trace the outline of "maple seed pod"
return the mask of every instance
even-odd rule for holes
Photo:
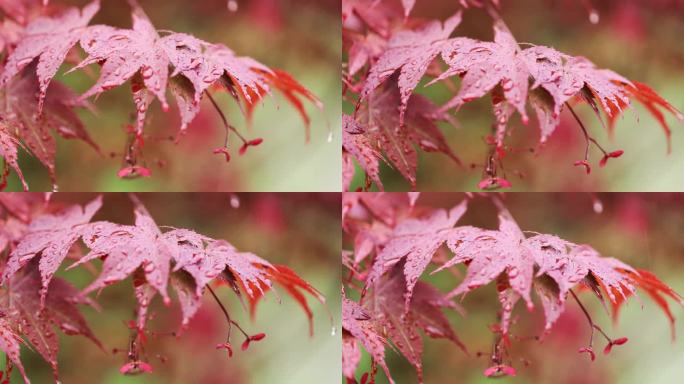
[[[587,160],[583,160],[579,161],[574,162],[574,166],[580,166],[580,165],[585,167],[586,173],[588,176],[591,172],[591,167]]]
[[[578,351],[578,353],[585,353],[589,354],[590,358],[592,362],[595,361],[596,356],[592,348],[590,347],[583,347],[585,348],[580,348]]]
[[[260,145],[263,141],[263,139],[261,138],[258,138],[254,139],[247,143],[251,146],[256,146]]]
[[[216,345],[216,349],[226,349],[226,351],[229,359],[230,358],[233,356],[233,352],[231,344],[228,342],[220,344],[218,344]]]
[[[216,154],[222,154],[225,156],[226,162],[230,162],[231,157],[229,152],[228,148],[224,147],[220,147],[213,150],[213,153]]]
[[[253,341],[258,341],[262,340],[266,337],[265,333],[260,333],[252,336],[250,336],[250,340]]]

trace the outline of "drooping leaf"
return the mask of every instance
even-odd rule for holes
[[[6,319],[0,319],[0,350],[5,353],[11,363],[18,368],[26,384],[30,383],[20,359],[20,346],[22,342],[21,338],[12,330]],[[8,378],[10,374],[10,368],[8,365],[5,370],[5,374]]]
[[[362,169],[366,172],[367,176],[377,185],[381,191],[384,187],[379,176],[379,161],[383,156],[375,149],[371,145],[369,138],[362,134],[364,130],[354,120],[351,116],[343,115],[343,157],[351,157],[357,160]],[[345,186],[345,190],[347,190],[353,176],[353,164],[352,167],[352,173],[342,179]]]
[[[62,279],[57,278],[53,280],[49,291],[44,299],[41,295],[41,277],[38,269],[38,265],[35,261],[21,272],[14,275],[6,282],[7,293],[0,295],[0,308],[5,315],[8,322],[16,329],[18,334],[26,338],[27,342],[50,364],[57,378],[57,356],[59,345],[55,327],[69,335],[83,335],[101,347],[99,340],[94,336],[85,319],[75,304],[95,305],[92,301],[81,296],[77,289]]]
[[[93,142],[80,119],[73,109],[75,107],[88,107],[88,103],[78,101],[77,96],[70,90],[59,83],[53,83],[50,90],[43,102],[43,114],[38,109],[36,97],[39,92],[39,83],[33,72],[36,64],[31,64],[18,75],[9,80],[5,87],[0,92],[0,113],[4,119],[4,131],[21,144],[23,148],[38,159],[47,169],[54,185],[55,181],[55,163],[56,141],[53,135],[53,131],[66,139],[80,139],[99,151],[98,146]]]
[[[86,225],[98,211],[102,203],[101,196],[97,198],[84,207],[78,205],[72,206],[56,214],[46,214],[33,219],[21,241],[11,254],[3,273],[3,282],[9,281],[15,273],[25,266],[40,254],[39,265],[41,280],[40,298],[43,305],[48,292],[48,288],[53,276],[67,256],[74,243],[79,239],[86,229]]]
[[[16,172],[20,179],[24,190],[28,190],[28,187],[18,163],[18,148],[21,144],[12,136],[11,136],[4,125],[0,123],[0,155],[9,166]]]
[[[400,122],[402,125],[409,98],[425,73],[429,65],[440,52],[448,37],[461,22],[461,13],[459,12],[445,21],[443,25],[439,22],[430,22],[420,30],[414,31],[402,31],[393,36],[389,43],[386,51],[372,67],[360,96],[361,101],[370,95],[373,90],[393,75],[395,71],[399,71],[398,84],[401,102],[398,110]]]
[[[43,102],[46,96],[46,91],[52,79],[65,59],[68,52],[80,39],[92,17],[99,11],[100,0],[93,0],[81,10],[74,7],[68,8],[61,14],[55,17],[40,17],[34,20],[26,26],[23,36],[18,45],[8,58],[0,79],[0,84],[4,85],[13,77],[20,73],[24,68],[38,58],[36,70],[39,83],[38,113],[42,112]]]
[[[447,239],[454,226],[466,211],[467,207],[467,200],[464,200],[449,211],[443,210],[437,210],[428,217],[420,219],[408,219],[398,224],[394,230],[383,250],[379,253],[366,282],[366,287],[370,287],[383,275],[399,262],[405,260],[404,273],[406,280],[406,292],[404,296],[405,311],[409,310],[414,288],[418,280],[432,259],[435,252]]]
[[[396,168],[411,185],[414,190],[416,186],[416,173],[418,158],[416,146],[428,152],[439,152],[447,155],[457,163],[461,163],[447,143],[445,138],[436,124],[437,121],[448,121],[446,114],[439,112],[437,107],[427,99],[418,95],[414,96],[408,103],[403,124],[397,114],[397,109],[401,108],[398,90],[394,85],[388,83],[375,90],[367,97],[367,101],[356,114],[356,122],[364,130],[364,134],[369,140],[371,145],[386,156],[390,164]],[[357,159],[360,163],[364,161],[363,157]]]
[[[436,289],[430,285],[422,282],[416,283],[408,312],[406,312],[403,303],[406,292],[406,282],[400,263],[388,277],[382,280],[375,289],[372,299],[373,316],[375,320],[383,325],[388,337],[397,348],[416,369],[419,384],[423,382],[422,375],[423,340],[419,333],[420,329],[428,336],[432,338],[444,338],[454,342],[457,346],[465,351],[465,347],[456,335],[442,309],[446,308],[457,309],[456,304],[446,298]]]
[[[266,284],[260,283],[262,285],[260,290],[252,289],[254,295],[248,296],[250,304],[250,313],[254,316],[257,303],[269,289],[272,289],[272,282],[276,282],[301,306],[305,313],[309,322],[309,329],[310,335],[313,335],[313,313],[308,304],[304,293],[311,295],[323,305],[325,305],[325,298],[320,291],[316,289],[300,277],[292,270],[284,265],[267,266],[262,264],[261,267],[267,274],[269,281],[267,279]]]
[[[88,225],[81,232],[83,241],[90,250],[88,254],[69,267],[72,268],[90,261],[105,257],[100,274],[97,279],[84,289],[84,293],[95,291],[122,280],[141,268],[146,282],[160,294],[166,303],[170,302],[167,291],[171,261],[177,258],[178,249],[173,243],[163,236],[160,230],[154,221],[144,209],[135,209],[135,225],[122,225],[109,222],[95,222]]]
[[[391,376],[385,360],[385,346],[386,340],[376,331],[374,319],[362,308],[356,303],[344,297],[342,305],[342,324],[343,330],[360,342],[376,363],[382,367],[388,378],[391,384],[395,383]],[[344,352],[350,352],[345,349]]]

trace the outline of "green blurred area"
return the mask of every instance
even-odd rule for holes
[[[325,106],[322,112],[306,101],[304,105],[311,118],[311,141],[306,143],[303,122],[296,110],[276,91],[256,108],[251,130],[232,99],[225,92],[215,93],[217,101],[230,120],[248,139],[260,137],[265,141],[258,147],[252,148],[243,156],[238,156],[237,151],[241,144],[233,133],[230,143],[232,158],[228,164],[222,156],[212,154],[212,150],[223,145],[224,132],[220,117],[206,97],[202,100],[201,111],[178,144],[169,139],[176,136],[180,123],[175,103],[170,97],[171,110],[164,114],[156,100],[148,113],[143,164],[152,170],[152,178],[122,181],[115,175],[121,167],[126,138],[124,126],[133,121],[135,109],[128,84],[104,93],[93,102],[97,112],[80,111],[80,115],[93,138],[102,147],[102,156],[84,143],[58,138],[57,181],[61,191],[339,191],[341,184],[339,174],[341,141],[339,130],[341,125],[339,96],[341,91],[339,76],[341,44],[338,5],[329,1],[313,2],[305,0],[261,0],[239,1],[237,12],[229,12],[225,0],[184,1],[178,0],[141,0],[141,4],[158,30],[170,30],[191,34],[206,41],[225,44],[241,56],[249,56],[271,67],[285,70],[323,101]],[[129,8],[125,1],[103,0],[101,12],[91,22],[130,28]],[[23,154],[19,160],[32,190],[51,190],[51,185],[46,171],[37,161]],[[62,74],[72,66],[66,64],[55,78],[82,93],[95,83],[99,69],[92,65],[85,73]],[[12,174],[7,190],[21,190],[17,177]],[[85,1],[55,0],[53,4],[85,5]],[[330,128],[334,132],[332,142],[327,141]],[[85,56],[79,47],[73,51]]]
[[[250,346],[246,352],[240,351],[241,335],[233,328],[232,338],[235,354],[228,360],[225,350],[216,350],[215,346],[226,341],[227,324],[217,304],[207,294],[200,310],[190,323],[188,329],[177,338],[168,335],[180,327],[180,311],[174,295],[171,307],[165,307],[157,296],[152,305],[153,314],[149,329],[161,335],[150,335],[147,356],[154,369],[153,373],[132,377],[120,375],[118,369],[127,361],[125,353],[111,354],[111,348],[127,348],[129,331],[124,323],[133,318],[135,303],[131,278],[102,290],[96,301],[103,307],[101,313],[86,307],[82,309],[92,329],[105,346],[104,352],[84,337],[60,335],[59,369],[61,383],[275,383],[324,383],[337,381],[341,367],[340,332],[333,334],[327,310],[312,298],[306,297],[314,315],[314,335],[310,336],[307,318],[298,304],[276,285],[276,293],[268,293],[257,309],[255,321],[250,321],[248,312],[228,287],[218,287],[216,291],[233,318],[250,334],[265,332],[265,339]],[[236,194],[240,208],[231,207],[237,201],[229,194],[208,193],[152,194],[138,194],[159,226],[187,228],[217,239],[225,239],[241,251],[252,252],[274,264],[285,264],[325,295],[337,329],[340,321],[339,269],[340,225],[340,194]],[[124,224],[133,224],[133,207],[126,194],[105,194],[103,207],[93,220],[108,220]],[[21,359],[33,383],[52,383],[52,374],[48,365],[34,352],[22,347]],[[95,263],[96,269],[78,268],[68,271],[60,270],[57,275],[82,288],[93,281],[101,263]],[[94,194],[60,194],[52,195],[55,201],[83,204],[93,198]],[[18,370],[14,369],[12,384],[21,382]]]
[[[647,84],[679,110],[684,110],[684,69],[684,48],[680,37],[684,35],[683,10],[679,2],[593,0],[589,2],[567,1],[522,0],[518,1],[502,1],[502,16],[518,42],[549,46],[571,55],[587,57],[599,67],[613,70],[629,79]],[[538,147],[539,135],[537,119],[530,107],[528,113],[530,121],[526,127],[516,113],[509,126],[510,135],[506,142],[514,149],[505,158],[505,169],[498,172],[513,183],[512,191],[676,191],[684,189],[684,125],[667,112],[665,116],[672,130],[672,152],[668,155],[665,136],[659,124],[636,100],[617,122],[614,138],[610,138],[589,106],[583,103],[574,108],[589,131],[608,151],[620,149],[625,151],[621,158],[611,160],[605,168],[599,168],[600,152],[593,146],[590,153],[591,175],[586,175],[583,168],[572,165],[584,156],[584,140],[579,126],[567,109],[561,114],[561,125],[537,154],[529,154],[529,149]],[[466,104],[455,114],[458,126],[440,125],[449,144],[466,166],[460,167],[443,155],[419,151],[418,178],[418,191],[474,191],[482,177],[482,166],[488,151],[483,138],[490,134],[494,118],[489,96]],[[462,24],[457,28],[454,36],[464,36],[491,41],[493,37],[491,20],[482,9],[465,10]],[[444,20],[459,9],[457,1],[426,0],[418,3],[412,14],[420,18]],[[411,187],[398,172],[383,164],[381,175],[386,190],[395,191],[407,190]],[[424,88],[425,80],[416,90],[441,105],[456,94],[441,83]],[[596,25],[589,22],[589,13],[583,4],[591,4],[598,9],[600,20]],[[359,167],[351,189],[365,185],[363,172]],[[454,78],[451,83],[458,89],[461,80]],[[345,112],[353,112],[353,106],[345,104]]]
[[[671,330],[666,316],[644,291],[629,299],[620,311],[618,324],[612,324],[611,318],[594,295],[586,290],[578,291],[578,295],[596,323],[613,338],[626,337],[630,340],[606,356],[602,352],[606,342],[599,334],[595,334],[596,361],[591,362],[586,354],[577,353],[578,349],[587,345],[589,337],[589,325],[577,304],[569,297],[564,312],[549,334],[538,342],[531,337],[541,335],[544,328],[543,310],[537,296],[532,295],[536,307],[533,312],[527,312],[523,303],[518,303],[513,312],[514,324],[511,329],[512,348],[509,362],[517,371],[517,377],[489,379],[482,374],[492,364],[489,360],[494,337],[488,326],[497,323],[497,312],[500,308],[494,283],[471,291],[462,301],[456,299],[466,311],[465,317],[450,311],[446,312],[455,331],[468,349],[469,355],[464,354],[456,345],[442,339],[437,340],[424,337],[424,378],[426,384],[521,383],[589,384],[628,383],[670,384],[680,382],[684,372],[684,309],[669,299],[676,320],[675,339],[671,339]],[[503,196],[506,205],[523,230],[553,234],[572,242],[589,244],[607,257],[615,257],[637,268],[649,270],[679,293],[684,292],[684,238],[680,235],[684,223],[684,194],[604,194],[516,193]],[[488,200],[475,198],[459,224],[497,228],[496,210]],[[415,371],[401,355],[391,348],[386,348],[386,359],[395,383],[416,383]],[[465,268],[459,268],[461,276],[455,276],[444,270],[429,277],[432,267],[420,278],[444,292],[454,289],[465,277]],[[448,193],[422,193],[418,205],[449,208],[462,200],[464,194]],[[370,370],[370,356],[364,351],[357,377]],[[387,384],[384,373],[379,369],[376,384]],[[443,247],[444,257],[453,256]],[[602,213],[596,213],[594,206],[602,208]],[[352,249],[352,244],[345,244],[345,249]]]

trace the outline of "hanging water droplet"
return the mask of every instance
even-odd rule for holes
[[[331,329],[331,336],[335,336],[337,334],[337,330],[335,326],[333,325]]]

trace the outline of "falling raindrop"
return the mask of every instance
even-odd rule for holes
[[[238,4],[236,0],[229,0],[227,3],[227,7],[230,13],[231,12],[236,12],[238,9]]]
[[[329,143],[331,143],[333,140],[333,131],[331,130],[329,130],[326,141]]]
[[[589,17],[589,21],[593,24],[597,24],[600,20],[600,16],[598,12],[594,9],[593,8],[590,12]]]
[[[337,333],[337,328],[333,325],[331,328],[331,336],[335,336]]]
[[[597,198],[594,198],[593,205],[593,209],[596,214],[601,214],[603,211],[603,205],[601,201]]]
[[[239,208],[240,206],[240,201],[239,197],[235,194],[231,194],[230,197],[230,206],[235,209]]]

